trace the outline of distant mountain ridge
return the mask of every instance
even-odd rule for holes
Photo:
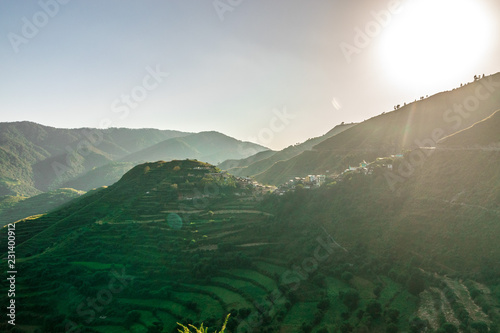
[[[278,152],[264,152],[256,154],[246,159],[238,161],[232,160],[226,161],[220,164],[219,167],[235,175],[242,176],[254,176],[264,172],[278,162],[290,159],[312,148],[319,143],[340,133],[358,124],[355,123],[346,124],[341,124],[336,126],[328,132],[320,137],[312,138],[300,144],[290,146]]]
[[[0,174],[4,177],[21,182],[17,189],[4,182],[0,182],[0,195],[21,194],[31,195],[41,191],[45,191],[86,172],[134,152],[138,151],[169,138],[182,136],[190,134],[177,131],[164,131],[153,129],[120,129],[116,128],[102,129],[81,128],[77,129],[61,129],[24,121],[25,122],[0,123]]]
[[[218,132],[213,131],[197,133],[182,137],[166,140],[146,149],[130,155],[121,160],[126,161],[151,161],[181,159],[196,159],[214,164],[218,163],[229,158],[248,157],[249,152],[258,152],[267,151],[268,148],[249,142],[242,142]]]
[[[228,158],[247,157],[246,148],[250,151],[259,151],[268,149],[252,143],[245,143],[216,132],[208,132],[197,134],[169,130],[116,128],[104,129],[81,128],[77,129],[61,129],[24,121],[26,122],[0,123],[0,195],[23,195],[30,196],[61,187],[95,169],[109,165],[121,160],[134,164],[159,160],[170,160],[178,158],[198,158],[217,162]],[[93,185],[108,185],[117,181],[118,171],[129,170],[122,165],[112,171],[93,174],[103,178],[94,179]],[[221,149],[214,149],[219,145]]]

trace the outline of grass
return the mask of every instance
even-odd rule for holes
[[[223,313],[223,309],[221,305],[215,300],[208,295],[191,292],[173,292],[174,296],[187,302],[191,301],[196,303],[200,306],[200,310],[198,314],[200,318],[219,317]]]
[[[339,291],[344,291],[344,292],[352,288],[348,284],[343,281],[339,279],[328,277],[324,280],[326,280],[326,286],[327,284],[326,290],[327,294],[329,297],[333,297],[338,296]]]
[[[125,304],[142,306],[146,308],[153,309],[164,309],[168,310],[177,315],[182,317],[187,315],[190,311],[186,309],[183,305],[168,300],[160,299],[132,299],[120,298],[118,302]]]
[[[123,333],[124,331],[124,327],[122,326],[104,325],[100,325],[102,326],[93,326],[93,329],[99,332],[104,333]]]
[[[361,299],[366,300],[374,299],[375,297],[373,291],[376,285],[372,282],[358,276],[354,276],[349,283],[356,289],[359,290]]]
[[[177,324],[178,320],[170,314],[166,312],[164,312],[160,310],[161,311],[157,311],[156,314],[157,316],[164,325],[164,327],[166,330],[166,332],[171,332],[173,328],[177,326]]]
[[[197,333],[208,333],[208,328],[204,328],[203,323],[198,329],[196,326],[192,325],[185,326],[179,323],[178,324],[182,329],[183,330],[179,329],[177,330],[181,333],[192,333],[190,332]],[[226,328],[227,323],[230,315],[228,315],[225,320],[221,329],[219,332],[215,331],[214,333],[224,333]]]
[[[380,277],[380,278],[384,284],[384,286],[379,297],[380,302],[383,304],[388,304],[398,293],[402,291],[402,286],[387,277],[383,276]]]
[[[284,273],[287,269],[286,267],[281,266],[270,263],[263,261],[258,260],[253,263],[257,266],[257,267],[273,275],[277,274],[278,276]]]
[[[266,291],[271,291],[275,290],[277,286],[275,281],[268,277],[258,272],[252,270],[242,269],[233,269],[231,270],[227,270],[226,272],[237,277],[240,277],[250,279],[263,286],[266,288]]]
[[[153,323],[158,321],[158,318],[155,317],[152,313],[153,312],[142,310],[138,310],[141,316],[140,317],[141,322],[145,324],[148,327],[153,325]]]
[[[216,277],[211,280],[216,282],[220,282],[231,286],[236,288],[242,292],[249,295],[255,299],[263,297],[267,294],[267,291],[261,288],[256,286],[250,282],[242,280],[230,278],[222,277]]]
[[[192,285],[192,287],[201,290],[203,290],[215,293],[219,297],[220,297],[227,306],[229,308],[241,309],[242,308],[251,308],[254,306],[249,303],[240,295],[236,293],[226,289],[219,287],[207,285],[203,286],[199,285]]]
[[[418,306],[417,307],[418,302],[418,298],[412,295],[408,291],[403,291],[395,298],[391,304],[391,308],[396,309],[400,311],[400,323],[408,322],[408,321],[412,315],[416,313]]]
[[[308,323],[314,318],[315,310],[316,310],[317,302],[301,302],[295,304],[288,313],[284,321],[283,325],[297,327],[301,326],[303,322]]]
[[[116,267],[114,268],[119,269],[123,266],[121,265],[117,265],[104,263],[94,262],[71,262],[71,264],[76,265],[82,266],[88,268],[92,270],[109,270],[113,268],[111,267]]]
[[[148,329],[144,326],[141,324],[134,324],[130,327],[129,331],[132,333],[148,333]]]

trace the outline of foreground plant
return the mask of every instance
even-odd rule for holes
[[[208,328],[204,328],[203,326],[203,322],[200,327],[201,328],[198,328],[190,324],[188,327],[183,325],[179,323],[176,323],[183,328],[182,329],[178,329],[178,332],[183,333],[208,333]],[[222,327],[221,331],[217,332],[217,331],[213,333],[224,333],[226,328],[226,327],[230,314],[228,314]],[[191,331],[190,327],[194,329],[194,331]]]

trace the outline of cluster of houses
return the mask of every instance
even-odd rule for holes
[[[251,188],[258,192],[256,193],[264,194],[273,192],[276,190],[276,186],[264,185],[249,177],[239,177],[235,176],[238,188]]]
[[[261,184],[252,178],[248,177],[244,177],[232,176],[225,171],[206,174],[217,180],[226,180],[232,177],[234,177],[237,187],[243,189],[252,189],[259,194],[273,193],[277,195],[282,195],[289,191],[294,191],[298,186],[304,189],[310,189],[319,187],[326,182],[327,176],[325,175],[309,175],[305,177],[294,177],[278,187]],[[376,161],[369,163],[363,160],[358,166],[352,166],[350,165],[340,174],[329,176],[329,178],[341,181],[346,174],[353,173],[361,173],[367,175],[373,174],[375,167],[378,166],[392,170],[393,168],[392,160],[404,157],[401,153],[396,155],[391,155],[390,158],[377,158]],[[244,196],[244,193],[234,193],[237,195]]]
[[[341,177],[340,178],[346,174],[354,172],[357,173],[362,173],[366,175],[372,175],[375,167],[378,166],[392,170],[393,166],[392,162],[394,159],[398,159],[403,158],[403,154],[397,154],[395,155],[391,155],[390,158],[377,158],[375,162],[369,163],[363,160],[359,165],[354,167],[350,166],[343,172],[337,177]]]
[[[309,189],[319,187],[326,182],[326,175],[309,175],[305,177],[295,177],[280,186],[273,192],[278,195],[282,195],[288,191],[295,190],[297,186],[301,185],[300,186],[305,189]]]
[[[350,172],[361,172],[365,174],[372,174],[373,172],[373,168],[367,162],[363,160],[364,161],[360,163],[358,167],[354,167],[349,165],[348,169],[347,169],[340,175]]]

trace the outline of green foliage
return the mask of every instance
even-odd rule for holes
[[[386,329],[386,333],[398,333],[399,331],[399,329],[397,325],[393,323],[392,323],[388,325]]]
[[[339,296],[344,304],[345,304],[350,311],[354,311],[358,306],[359,300],[360,300],[360,296],[358,291],[353,289],[349,289],[348,291],[339,293]]]
[[[440,333],[456,333],[458,332],[458,328],[454,325],[450,323],[446,322],[445,321],[438,331]]]
[[[124,323],[124,326],[128,328],[139,321],[141,317],[141,313],[137,311],[130,311],[127,315],[126,319]]]
[[[373,319],[377,319],[381,317],[382,311],[382,307],[380,303],[376,301],[371,301],[367,304],[366,309],[366,313],[370,315]]]
[[[190,324],[187,326],[185,326],[179,323],[176,323],[183,329],[178,329],[178,332],[183,333],[208,333],[208,328],[204,328],[202,323],[198,329],[195,325]],[[224,333],[230,316],[230,314],[228,314],[220,331],[214,331],[214,333]],[[192,332],[191,329],[195,329]]]
[[[470,327],[477,331],[477,333],[488,333],[489,329],[487,324],[484,322],[472,322],[470,325]]]
[[[13,222],[34,215],[42,214],[59,207],[84,194],[84,192],[71,189],[59,189],[28,198],[24,198],[13,201],[6,198],[3,200],[8,200],[12,202],[5,209],[0,212],[0,224],[4,225],[8,223]]]
[[[342,273],[342,277],[341,275],[342,280],[346,281],[347,282],[348,282],[354,277],[352,273],[348,271],[344,271],[346,272]]]
[[[429,323],[425,320],[420,319],[422,318],[416,317],[410,320],[410,332],[413,333],[418,333],[425,332],[427,331],[429,327]]]
[[[391,309],[386,310],[385,316],[390,323],[394,323],[394,324],[398,322],[400,314],[400,312],[399,310],[390,308]]]
[[[410,293],[414,295],[418,295],[420,293],[425,290],[425,282],[424,278],[419,270],[414,270],[412,274],[410,276],[407,282],[407,287]]]

